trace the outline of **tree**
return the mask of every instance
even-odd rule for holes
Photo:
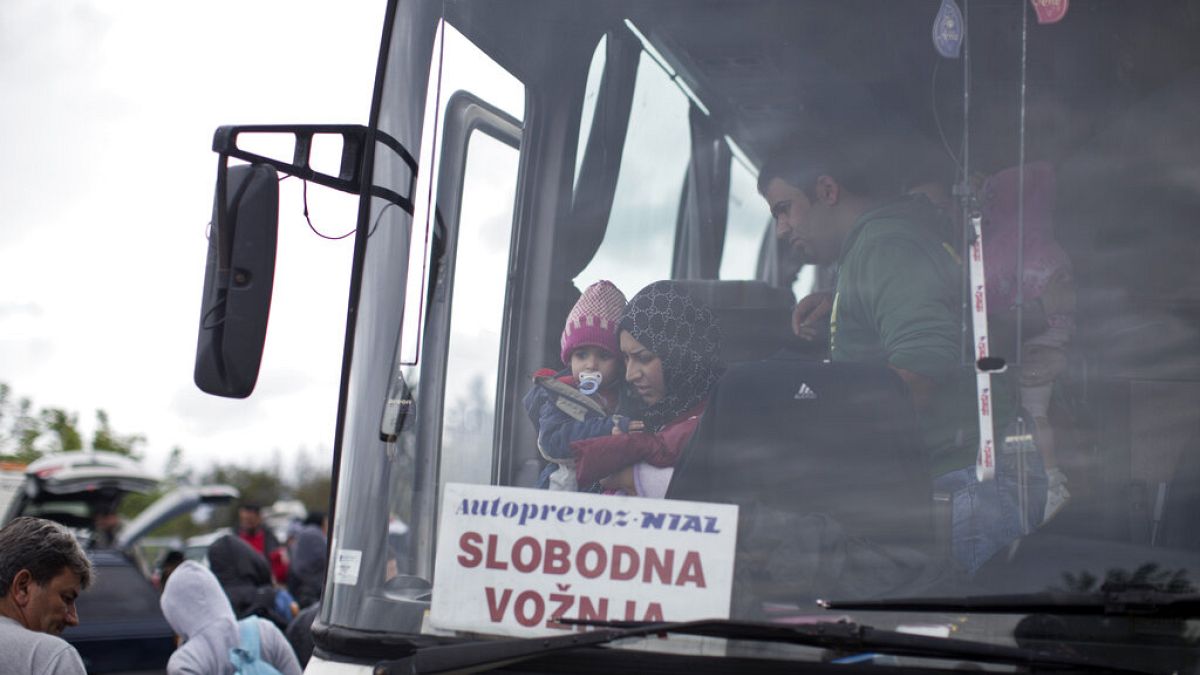
[[[32,403],[29,398],[14,399],[10,386],[0,382],[0,460],[27,463],[32,462],[42,453],[33,445],[41,434],[41,420],[32,413]]]
[[[286,491],[286,485],[280,476],[268,469],[259,469],[229,465],[216,464],[202,478],[202,483],[231,485],[239,490],[242,502],[251,503],[268,506],[278,500]]]
[[[78,451],[84,448],[83,436],[79,429],[79,414],[61,407],[43,407],[34,415],[32,402],[27,398],[15,398],[9,385],[0,382],[0,460],[30,463],[46,452]],[[96,409],[96,428],[90,447],[141,459],[139,448],[146,440],[143,434],[120,434],[113,429],[107,413],[102,409]]]
[[[51,436],[50,451],[66,451],[79,450],[83,448],[82,436],[78,429],[78,415],[61,408],[43,408],[39,415],[42,426],[42,434]]]
[[[128,434],[124,435],[116,433],[111,426],[108,415],[103,409],[96,409],[96,416],[97,427],[93,437],[92,447],[96,450],[103,450],[128,456],[139,461],[143,458],[137,448],[147,440],[143,434]]]
[[[183,449],[179,446],[174,446],[171,450],[164,467],[164,475],[167,482],[174,486],[191,484],[193,481],[194,470],[186,464],[183,455]]]

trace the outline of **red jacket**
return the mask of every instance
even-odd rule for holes
[[[254,531],[238,530],[237,535],[268,560],[275,581],[279,583],[286,583],[289,565],[286,548],[282,547],[271,532],[264,526]]]
[[[577,482],[582,487],[587,486],[628,466],[644,461],[656,467],[674,466],[696,429],[707,402],[703,401],[663,426],[658,432],[640,432],[584,439],[570,443],[576,459]]]

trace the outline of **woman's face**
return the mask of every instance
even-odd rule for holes
[[[620,336],[620,346],[625,360],[627,381],[646,405],[654,405],[666,395],[663,367],[661,359],[635,339],[628,331],[621,331]]]

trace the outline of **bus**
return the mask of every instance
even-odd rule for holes
[[[280,178],[287,175],[359,197],[336,432],[327,584],[313,630],[312,673],[487,671],[819,672],[885,668],[1177,672],[1195,670],[1200,544],[1200,178],[1200,6],[1186,0],[654,0],[389,0],[368,125],[222,126],[213,137],[219,163],[197,351],[195,383],[216,396],[249,397],[255,385],[269,313]],[[582,343],[610,357],[609,400],[588,393],[572,364]],[[315,142],[340,144],[338,171],[316,171],[309,157]],[[555,456],[542,426],[554,422],[575,433]],[[253,149],[260,138],[288,140],[293,152],[277,156]],[[581,342],[569,330],[587,323],[612,342]],[[593,305],[600,280],[621,292]]]

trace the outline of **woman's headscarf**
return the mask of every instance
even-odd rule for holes
[[[636,395],[631,397],[635,407],[631,414],[634,418],[643,420],[649,428],[656,429],[705,400],[724,369],[720,362],[721,332],[715,316],[707,306],[690,295],[681,284],[671,281],[657,281],[639,291],[629,302],[620,322],[620,328],[627,331],[640,343],[661,359],[663,365],[665,394],[663,398],[651,406],[645,406]]]

